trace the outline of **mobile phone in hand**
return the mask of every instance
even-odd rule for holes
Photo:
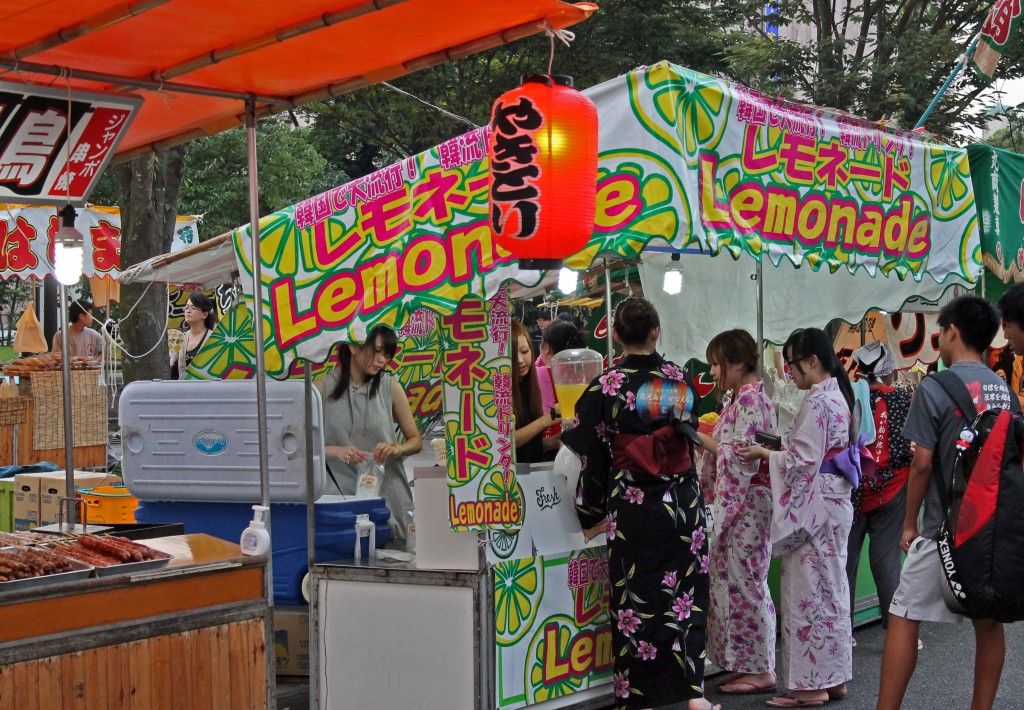
[[[781,450],[782,446],[782,440],[780,436],[759,430],[755,430],[755,442],[764,447],[771,450]]]

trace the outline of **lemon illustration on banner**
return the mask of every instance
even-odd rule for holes
[[[585,687],[585,678],[571,673],[561,674],[556,678],[548,678],[545,667],[546,658],[568,659],[575,627],[572,619],[564,614],[557,614],[546,618],[538,627],[530,643],[526,663],[527,696],[529,704],[539,703],[552,699],[566,696],[581,690]],[[554,641],[558,646],[551,654],[547,648],[548,641]],[[549,635],[548,631],[550,627],[555,627]]]
[[[507,530],[516,530],[521,527],[526,513],[523,490],[516,478],[514,472],[510,472],[507,481],[504,472],[500,469],[494,469],[482,479],[477,499],[484,501],[504,501],[507,495],[510,502],[515,503],[518,507],[520,518],[517,522],[503,525],[495,523],[492,527],[502,527]]]
[[[966,153],[959,151],[950,151],[935,146],[927,155],[926,181],[929,194],[935,206],[935,217],[942,220],[951,220],[961,215],[973,204],[968,198],[971,191],[968,183],[970,179],[969,162]]]
[[[530,629],[537,614],[543,594],[543,580],[542,557],[532,557],[502,562],[494,566],[494,594],[496,641],[499,646],[510,646],[519,641]]]

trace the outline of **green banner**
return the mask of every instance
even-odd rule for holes
[[[975,144],[968,147],[971,173],[974,183],[977,208],[980,219],[980,231],[984,268],[1004,283],[1024,281],[1024,156],[981,144]]]

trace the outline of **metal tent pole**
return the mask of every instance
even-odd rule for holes
[[[613,317],[612,300],[612,292],[610,274],[610,270],[608,267],[608,259],[604,258],[604,265],[606,308],[607,337],[608,359],[608,365],[611,366],[614,358],[614,341],[612,333],[612,321]]]
[[[70,361],[70,345],[69,340],[67,287],[61,283],[59,288],[61,313],[60,320],[62,367],[65,464],[66,497],[75,498],[75,487],[73,453],[74,443],[73,424],[72,388]],[[73,530],[76,523],[77,511],[76,506],[68,504],[67,519],[69,529]]]
[[[755,273],[757,305],[756,320],[756,333],[758,349],[759,375],[763,376],[765,369],[765,364],[764,351],[765,347],[764,332],[764,297],[763,268],[762,257],[759,257],[756,262],[756,268]]]
[[[246,131],[248,162],[250,227],[253,273],[253,307],[256,371],[257,418],[260,476],[261,504],[269,509],[266,516],[266,528],[273,542],[271,523],[268,453],[266,375],[263,345],[265,341],[263,325],[262,275],[260,252],[255,102],[250,98],[246,103]],[[273,602],[273,576],[272,555],[267,558],[264,576],[265,593],[271,613],[265,629],[266,706],[270,710],[276,708],[276,663],[272,618]]]
[[[307,360],[304,364],[304,391],[306,426],[305,436],[306,454],[306,463],[307,507],[306,513],[307,529],[307,579],[311,582],[308,601],[310,607],[308,647],[309,653],[309,681],[310,709],[319,709],[319,669],[318,624],[312,621],[318,618],[314,608],[318,602],[315,582],[311,578],[312,569],[316,562],[315,541],[315,503],[313,499],[314,483],[314,474],[313,397],[312,370],[311,365]]]

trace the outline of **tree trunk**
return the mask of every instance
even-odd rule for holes
[[[115,166],[114,175],[118,190],[122,221],[121,262],[123,268],[169,251],[173,238],[184,168],[186,146],[179,146]],[[166,345],[167,293],[165,285],[136,283],[121,286],[122,318],[119,324],[120,333],[127,351],[122,360],[124,384],[141,379],[168,378],[170,374],[169,356]]]

